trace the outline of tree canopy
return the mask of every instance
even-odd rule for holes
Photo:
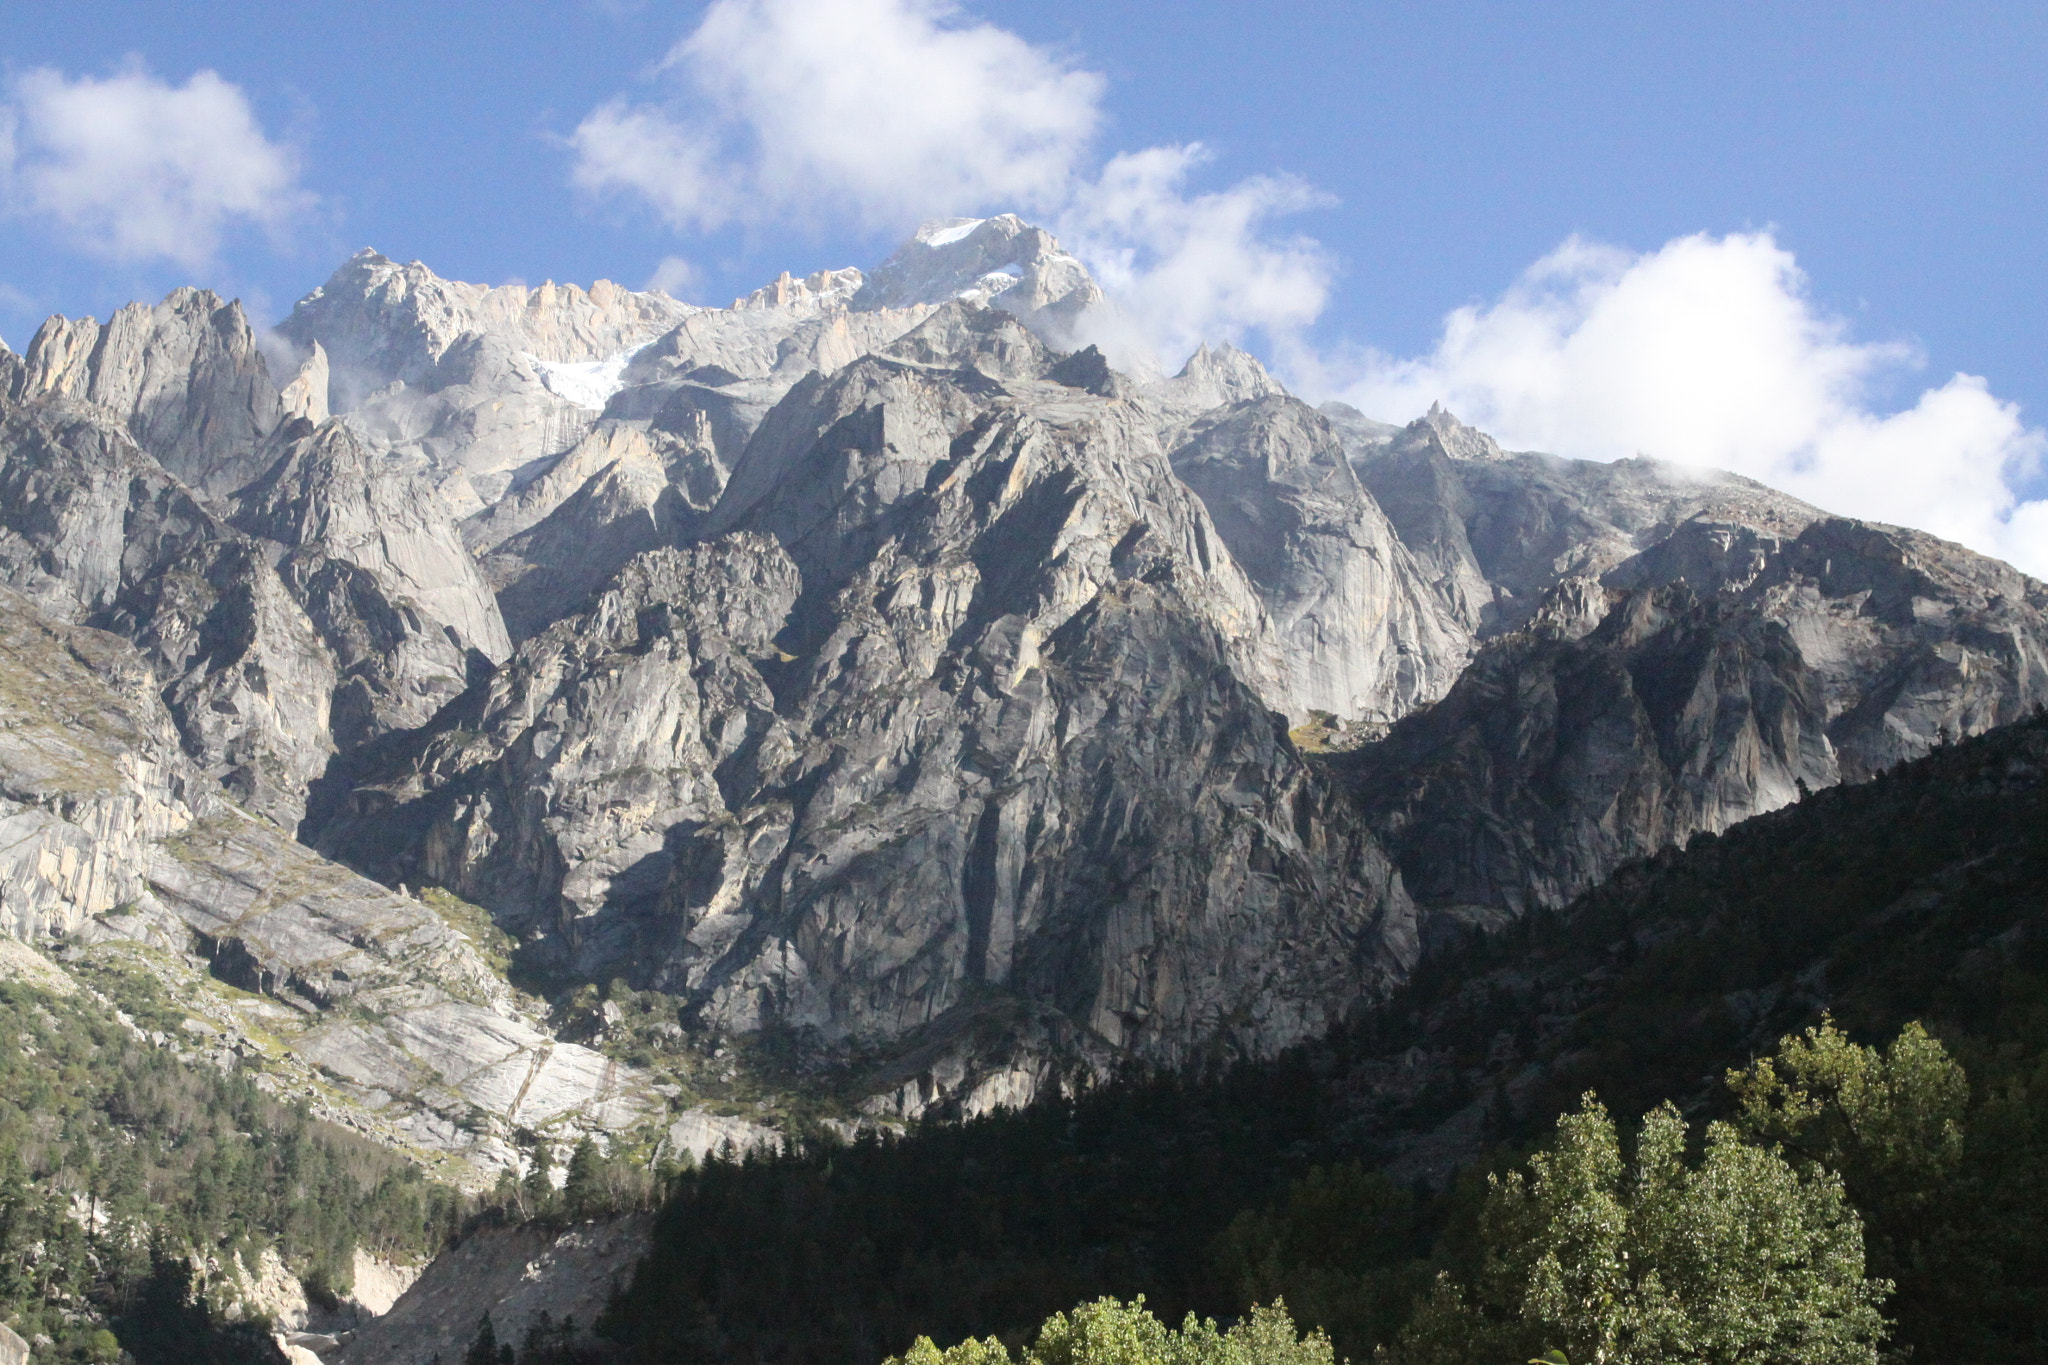
[[[1530,1158],[1529,1169],[1493,1177],[1481,1222],[1485,1251],[1477,1282],[1464,1286],[1445,1274],[1390,1358],[1408,1365],[1476,1365],[1558,1349],[1580,1365],[1689,1365],[1739,1361],[1775,1365],[1874,1365],[1886,1325],[1879,1307],[1892,1285],[1866,1277],[1861,1222],[1834,1172],[1796,1167],[1775,1150],[1746,1141],[1730,1123],[1709,1124],[1701,1162],[1686,1162],[1687,1124],[1668,1102],[1645,1116],[1630,1162],[1608,1111],[1589,1093],[1577,1111],[1560,1120],[1553,1148]]]

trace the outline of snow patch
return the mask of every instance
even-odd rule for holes
[[[985,301],[1004,292],[1020,282],[1022,271],[1014,264],[982,275],[973,285],[959,291],[954,297],[980,302]]]
[[[530,356],[526,357],[538,372],[545,387],[551,392],[580,407],[601,411],[612,396],[625,387],[624,373],[634,356],[652,342],[646,342],[599,361],[566,363],[541,361]]]
[[[915,239],[930,248],[942,247],[964,239],[983,223],[985,219],[952,219],[935,221],[921,228]]]

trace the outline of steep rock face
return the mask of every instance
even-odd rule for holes
[[[1744,525],[1696,519],[1597,578],[1569,578],[1551,590],[1525,625],[1490,644],[1442,703],[1397,725],[1388,740],[1347,757],[1347,774],[1395,853],[1417,898],[1457,922],[1562,903],[1622,863],[1796,800],[1798,790],[1860,780],[1953,737],[2019,718],[2048,698],[2048,589],[2002,564],[1917,532],[1821,517],[1787,538]]]
[[[137,900],[146,890],[142,872],[151,843],[188,826],[206,787],[187,770],[176,729],[154,698],[155,675],[125,642],[105,633],[56,621],[10,590],[0,589],[0,932],[29,940],[74,933],[90,918]]]
[[[333,699],[332,724],[337,741],[346,748],[393,729],[418,727],[465,686],[472,672],[504,660],[511,648],[496,602],[433,492],[407,469],[368,455],[344,424],[331,420],[320,427],[296,418],[272,442],[275,464],[235,498],[235,524],[248,534],[289,547],[276,568],[335,656],[341,680]]]
[[[457,515],[471,514],[496,501],[525,466],[561,455],[591,426],[633,351],[698,311],[658,293],[636,293],[600,280],[587,292],[573,285],[489,287],[441,279],[417,261],[402,266],[366,249],[343,265],[324,285],[299,302],[278,330],[310,356],[317,345],[328,365],[327,400],[374,449],[418,460]]]
[[[1036,1001],[1126,1054],[1177,1061],[1210,1046],[1261,1053],[1295,1039],[1396,976],[1414,945],[1400,879],[1343,802],[1305,766],[1245,677],[1277,678],[1268,622],[1197,498],[1175,479],[1143,408],[1046,379],[1053,357],[1002,313],[953,304],[882,355],[800,382],[754,434],[707,529],[742,534],[636,560],[584,616],[545,631],[406,752],[377,755],[322,830],[320,845],[386,877],[421,876],[463,889],[521,926],[557,934],[581,973],[615,972],[689,994],[700,1022],[725,1029],[794,1026],[825,1040],[902,1040],[994,997]],[[680,594],[656,581],[684,567],[779,586],[777,596],[699,616],[719,593]]]
[[[26,377],[26,370],[24,361],[6,345],[4,339],[0,339],[0,399],[8,402],[17,401]]]
[[[855,270],[821,271],[802,281],[785,275],[726,309],[697,308],[599,283],[587,295],[571,286],[495,290],[440,279],[418,262],[401,266],[371,252],[360,253],[297,307],[281,329],[307,356],[282,401],[294,413],[340,412],[373,451],[413,461],[463,524],[465,543],[483,559],[515,638],[526,638],[577,607],[631,555],[694,536],[759,421],[806,374],[827,374],[891,344],[956,296],[990,299],[1046,325],[1101,302],[1084,269],[1043,232],[1006,217],[927,231],[870,278]]]
[[[141,960],[194,1015],[185,1040],[221,1039],[221,1060],[242,1056],[271,1088],[308,1101],[325,1116],[428,1160],[444,1153],[484,1167],[465,1174],[475,1184],[518,1159],[508,1141],[514,1125],[566,1132],[628,1127],[661,1109],[642,1076],[583,1048],[556,1041],[492,971],[470,939],[431,907],[328,863],[222,799],[216,784],[186,757],[148,661],[118,636],[52,619],[20,595],[0,587],[0,933],[34,942],[62,935],[71,957],[149,946]],[[224,996],[204,988],[209,976],[240,989]]]
[[[1285,395],[1286,390],[1256,359],[1227,342],[1214,349],[1203,343],[1174,376],[1146,384],[1142,390],[1146,402],[1161,416],[1163,429],[1169,432],[1201,414],[1236,404]],[[1169,446],[1180,443],[1174,435],[1166,436]]]
[[[238,534],[130,440],[125,429],[98,408],[59,399],[14,406],[0,417],[0,579],[55,617],[108,629],[136,643],[155,669],[161,693],[189,752],[242,802],[290,825],[298,819],[306,783],[324,768],[332,751],[327,704],[336,682],[332,660],[254,541]]]
[[[1641,458],[1605,464],[1538,454],[1510,454],[1439,407],[1402,429],[1392,429],[1340,411],[1333,419],[1362,481],[1468,629],[1485,638],[1524,623],[1551,589],[1567,578],[1598,577],[1697,518],[1748,526],[1769,535],[1792,538],[1822,514],[1816,509],[1750,480],[1717,471],[1688,469]]]
[[[732,310],[701,310],[632,356],[622,378],[633,385],[684,379],[718,387],[741,385],[740,391],[772,405],[794,383],[813,370],[829,373],[888,343],[921,321],[932,309],[923,304],[861,312],[850,312],[847,288],[831,286],[828,276],[859,276],[855,271],[823,272],[807,282],[781,281],[735,303]]]
[[[519,1127],[569,1141],[583,1131],[625,1132],[665,1108],[643,1072],[552,1035],[532,1003],[519,999],[485,960],[471,930],[454,923],[435,906],[389,890],[320,857],[271,828],[228,809],[152,846],[146,864],[150,893],[131,914],[106,917],[97,935],[152,943],[198,957],[212,976],[262,999],[266,1007],[215,1012],[228,1028],[257,1034],[276,1084],[308,1097],[332,1119],[428,1161],[443,1155],[462,1162],[449,1173],[470,1184],[522,1163],[511,1141]]]
[[[547,385],[541,365],[497,337],[468,332],[449,348],[426,377],[413,382],[395,381],[378,388],[351,407],[338,410],[372,450],[415,461],[458,516],[470,515],[497,500],[522,471],[571,447],[597,418],[597,405],[558,395]]]
[[[479,1321],[488,1313],[501,1343],[525,1343],[529,1330],[544,1321],[558,1327],[574,1321],[574,1345],[585,1348],[616,1287],[627,1281],[652,1244],[653,1215],[642,1213],[577,1223],[563,1229],[535,1224],[480,1229],[435,1260],[387,1313],[358,1330],[334,1358],[342,1365],[424,1365],[461,1359],[474,1340]]]
[[[284,417],[303,419],[318,425],[325,423],[330,415],[329,398],[331,371],[324,349],[315,341],[293,378],[283,385],[280,391],[280,402]]]
[[[485,903],[517,931],[563,934],[563,954],[628,960],[641,946],[621,939],[642,927],[621,922],[621,903],[658,894],[665,872],[667,831],[678,824],[717,825],[727,809],[720,785],[728,769],[779,736],[772,696],[747,656],[765,652],[797,592],[795,569],[772,543],[757,537],[643,555],[583,614],[524,644],[509,664],[442,714],[432,729],[404,744],[395,782],[355,789],[320,839],[381,870],[449,886]]]
[[[243,531],[296,548],[318,545],[329,557],[343,559],[396,585],[394,595],[410,598],[432,619],[454,633],[463,647],[478,649],[495,664],[511,651],[495,605],[453,527],[426,488],[404,470],[373,461],[346,427],[332,420],[319,426],[297,419],[276,444],[283,448],[273,466],[235,499],[235,522]]]
[[[2001,564],[1914,533],[1840,520],[1742,477],[1636,459],[1604,464],[1509,452],[1439,409],[1398,430],[1339,408],[1330,413],[1357,471],[1453,615],[1486,646],[1443,702],[1397,725],[1388,741],[1342,761],[1416,893],[1447,927],[1560,903],[1625,861],[1788,803],[1798,790],[1863,779],[1951,734],[1971,733],[2024,713],[2041,696],[2042,588]]]
[[[694,538],[723,493],[731,469],[768,407],[749,394],[687,380],[632,386],[612,401],[604,417],[578,444],[536,478],[464,525],[465,537],[478,548],[515,638],[527,638],[578,607],[634,554]]]
[[[1134,382],[1092,348],[1059,355],[1067,312],[1094,316],[1100,293],[1044,233],[996,218],[931,225],[879,270],[785,277],[720,311],[608,288],[493,292],[366,256],[348,264],[287,326],[306,358],[248,444],[230,526],[127,439],[145,404],[89,409],[50,391],[136,370],[79,325],[52,323],[33,366],[0,358],[10,393],[44,385],[0,430],[0,577],[68,621],[102,625],[138,643],[192,768],[284,822],[320,773],[305,836],[390,885],[440,884],[485,905],[566,981],[622,977],[684,996],[687,1019],[714,1031],[781,1027],[865,1061],[875,1114],[1010,1104],[1125,1059],[1265,1052],[1312,1032],[1404,973],[1423,934],[1556,902],[1629,859],[2025,710],[2043,694],[2040,585],[1926,538],[1839,521],[1748,481],[1630,460],[1609,467],[1509,452],[1439,410],[1403,429],[1301,405],[1242,351],[1203,348],[1175,378]],[[350,1034],[331,1013],[350,926],[428,912],[187,801],[191,838],[105,854],[141,866],[152,934],[195,933],[284,1010],[330,1012],[293,1036],[353,1085],[432,1096],[430,1129],[528,1069],[593,1113],[609,1102],[596,1054],[557,1053],[532,1017],[449,976],[404,1029]],[[79,861],[126,816],[68,816],[22,787],[34,924],[106,880]],[[1304,760],[1276,713],[1349,722],[1348,742],[1397,721],[1390,738],[1345,758]],[[175,370],[213,412],[227,361]],[[324,890],[249,901],[278,879]],[[193,295],[163,325],[211,317]]]
[[[1290,396],[1267,396],[1226,407],[1194,425],[1171,457],[1175,474],[1201,497],[1231,555],[1256,584],[1275,625],[1288,677],[1284,710],[1296,721],[1320,711],[1344,721],[1391,722],[1448,691],[1469,656],[1469,630],[1446,605],[1354,473],[1336,434],[1324,417]]]
[[[842,308],[859,292],[864,283],[864,274],[857,268],[821,270],[802,280],[797,280],[787,271],[782,272],[778,279],[746,296],[734,300],[732,311],[804,309],[819,311]]]
[[[17,395],[24,399],[52,396],[88,400],[123,420],[134,440],[188,486],[213,496],[228,494],[259,472],[254,452],[282,417],[279,395],[239,302],[224,302],[210,291],[181,287],[154,308],[132,303],[118,311],[103,328],[92,319],[49,318],[31,341]]]

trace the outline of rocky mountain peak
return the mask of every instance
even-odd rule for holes
[[[1318,409],[1343,436],[1347,449],[1352,452],[1354,460],[1362,451],[1386,447],[1403,431],[1402,427],[1368,417],[1356,407],[1342,401],[1332,400],[1319,405]]]
[[[1454,459],[1488,462],[1497,462],[1509,458],[1492,437],[1465,424],[1436,401],[1425,415],[1410,423],[1407,430],[1424,439],[1432,441],[1447,456]]]
[[[1286,394],[1286,388],[1267,371],[1257,359],[1227,341],[1213,349],[1205,343],[1190,357],[1177,377],[1191,383],[1213,387],[1221,402],[1225,403]]]
[[[21,387],[25,377],[25,367],[22,359],[7,346],[4,338],[0,338],[0,401],[15,401],[19,396]]]
[[[539,361],[563,364],[599,363],[661,334],[698,309],[657,292],[640,293],[601,279],[588,288],[548,281],[534,288],[519,283],[491,286],[444,279],[417,260],[402,265],[369,248],[350,258],[321,286],[301,300],[278,330],[304,352],[320,341],[334,368],[334,407],[348,412],[371,393],[395,380],[418,385],[465,337],[474,333]]]
[[[1205,343],[1199,347],[1175,376],[1145,385],[1145,394],[1157,409],[1170,419],[1180,420],[1245,401],[1286,395],[1286,389],[1257,359],[1226,341],[1213,349]]]
[[[955,299],[990,303],[1033,320],[1044,314],[1070,325],[1085,310],[1104,301],[1103,293],[1078,259],[1063,250],[1054,236],[1011,213],[985,219],[950,218],[930,221],[869,276],[851,306],[861,311],[943,303]]]
[[[1273,1051],[1382,993],[1408,970],[1431,920],[1551,904],[1633,858],[1879,766],[2048,698],[2048,591],[1948,545],[1843,521],[1734,477],[1507,452],[1440,406],[1403,428],[1302,402],[1237,346],[1203,345],[1172,378],[1127,376],[1073,338],[1116,331],[1099,288],[1049,232],[1011,215],[929,222],[877,269],[789,274],[717,310],[614,285],[469,285],[367,250],[350,259],[285,322],[294,372],[271,375],[239,306],[191,289],[108,321],[52,319],[22,360],[1,352],[0,427],[0,579],[50,618],[108,629],[132,643],[200,779],[390,885],[438,886],[484,908],[550,973],[668,993],[678,1030],[791,1029],[814,1044],[911,1068],[867,1095],[896,1114],[1020,1101],[1077,1066]]]
[[[66,397],[87,401],[123,420],[134,439],[173,474],[202,492],[218,495],[231,491],[256,471],[246,462],[257,444],[275,428],[282,415],[279,395],[239,300],[223,300],[213,291],[182,287],[153,307],[134,302],[117,311],[103,327],[92,318],[49,317],[32,339],[17,389],[21,398]]]
[[[735,311],[775,308],[817,311],[845,307],[864,285],[864,274],[855,268],[821,270],[802,280],[794,279],[789,271],[783,271],[778,279],[746,296],[735,299],[732,306]]]
[[[324,348],[316,340],[293,378],[282,386],[280,393],[281,406],[287,418],[302,418],[317,424],[325,422],[330,414],[329,400],[330,368]]]

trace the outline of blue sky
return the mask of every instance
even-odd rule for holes
[[[721,303],[786,269],[874,263],[922,216],[1020,207],[1058,227],[1123,289],[1164,364],[1199,335],[1231,335],[1271,358],[1302,390],[1396,410],[1439,395],[1514,439],[1604,459],[1635,449],[1746,469],[1842,509],[1921,523],[2048,569],[2048,514],[2020,500],[2039,493],[2048,350],[2048,6],[1864,5],[981,3],[950,11],[926,0],[291,5],[8,2],[1,48],[14,128],[13,174],[0,184],[0,334],[19,349],[46,312],[95,313],[193,281],[241,295],[271,319],[365,243],[460,278],[648,282],[664,264],[679,296]],[[49,127],[126,75],[177,92],[204,69],[245,103],[252,145],[276,152],[216,210],[171,212],[156,234],[116,229],[123,187],[51,189]],[[770,126],[834,69],[889,73],[858,98],[899,104],[896,127],[940,128],[922,161],[845,165],[830,151],[852,105],[818,102],[807,129]],[[801,51],[808,35],[851,17],[892,37],[835,36],[826,55]],[[656,66],[693,32],[698,56]],[[958,100],[931,93],[964,67]],[[1033,96],[989,96],[975,78]]]

